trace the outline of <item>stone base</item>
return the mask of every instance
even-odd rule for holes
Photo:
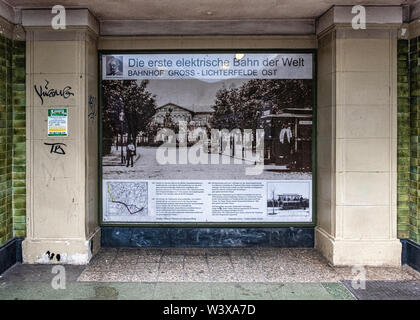
[[[302,248],[314,248],[314,227],[308,227],[246,228],[222,228],[216,227],[212,228],[170,227],[115,227],[107,226],[102,228],[101,235],[102,247],[160,247],[164,248],[175,247],[205,248],[224,247],[228,248],[233,247],[279,247]]]
[[[0,275],[17,262],[22,262],[22,258],[21,245],[23,238],[18,237],[12,239],[8,241],[4,244],[0,246]]]
[[[401,266],[401,257],[402,247],[401,243],[398,239],[392,240],[378,240],[374,239],[370,240],[338,240],[334,239],[322,229],[317,227],[315,230],[315,248],[319,250],[333,266],[352,266],[356,265],[373,266],[389,266],[396,267]]]
[[[403,264],[407,264],[414,269],[420,272],[420,244],[416,243],[413,241],[409,239],[401,239],[402,247],[403,245],[402,262]]]
[[[101,234],[99,226],[92,235],[87,239],[32,239],[28,238],[23,241],[22,246],[23,263],[34,264],[66,264],[83,265],[88,264],[90,260],[100,249],[100,238]]]

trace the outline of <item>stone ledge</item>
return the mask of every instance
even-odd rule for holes
[[[258,34],[265,35],[269,34],[276,35],[306,35],[315,33],[315,19],[297,19],[293,20],[287,19],[261,19],[259,20],[123,20],[104,20],[100,22],[101,35],[106,36],[119,36],[117,35],[138,36],[143,35],[148,36],[153,35],[155,36],[170,35],[254,35]]]
[[[75,27],[86,26],[88,27],[97,34],[99,33],[99,24],[96,18],[92,15],[88,9],[66,9],[66,26],[71,27]],[[51,21],[54,16],[55,15],[51,13],[51,9],[23,9],[22,12],[22,25],[25,27],[50,27],[52,32],[53,30],[51,26]],[[61,32],[58,29],[57,32]]]
[[[401,255],[402,249],[401,242],[397,239],[390,239],[378,240],[374,239],[370,240],[349,240],[335,239],[319,227],[315,228],[315,248],[319,250],[333,266],[352,266],[356,265],[371,266],[383,266],[397,267],[401,266]]]
[[[12,23],[16,23],[17,17],[16,18],[16,13],[13,7],[5,2],[6,1],[0,1],[0,17],[1,17]]]
[[[36,264],[64,264],[83,265],[88,264],[90,260],[100,249],[100,239],[101,231],[99,227],[86,239],[25,239],[22,244],[23,258],[23,263]]]
[[[216,35],[214,36],[103,36],[99,37],[98,46],[98,50],[183,50],[198,49],[202,50],[211,49],[224,50],[222,49],[236,50],[240,47],[242,50],[249,49],[317,49],[317,40],[315,35],[258,35],[246,36],[242,35],[228,36]]]
[[[364,6],[366,9],[366,28],[368,29],[376,25],[401,25],[403,22],[403,6]],[[351,27],[353,17],[356,15],[351,12],[353,6],[334,6],[317,19],[316,26],[316,33],[320,34],[335,25],[347,25]]]

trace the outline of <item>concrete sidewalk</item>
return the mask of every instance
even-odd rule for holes
[[[102,248],[88,266],[64,266],[66,278],[66,289],[53,289],[54,277],[58,275],[52,272],[53,265],[33,265],[17,264],[2,275],[0,279],[0,299],[81,299],[196,300],[256,300],[260,299],[267,300],[339,300],[366,299],[420,299],[420,274],[406,266],[399,268],[365,268],[366,276],[366,289],[355,289],[351,286],[355,276],[350,267],[341,268],[331,267],[319,253],[312,249],[282,249],[278,248],[222,249],[118,249]]]

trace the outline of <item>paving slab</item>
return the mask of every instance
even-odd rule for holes
[[[227,283],[195,282],[191,283],[159,282],[150,283],[146,282],[138,283],[108,282],[78,282],[68,283],[65,289],[53,289],[49,283],[26,282],[20,284],[0,285],[0,300],[332,300],[355,299],[341,283],[334,284],[336,292],[332,293],[324,287],[324,284],[308,283],[277,284],[257,283]]]
[[[125,248],[117,250],[101,250],[94,260],[82,273],[78,281],[118,281],[119,277],[123,281],[192,282],[231,282],[304,283],[321,283],[336,282],[353,279],[356,275],[352,267],[333,267],[329,265],[327,260],[314,249],[262,248],[230,249],[226,248],[186,249],[179,248],[173,249],[162,249]],[[366,267],[366,280],[390,280],[401,281],[420,280],[420,276],[411,273],[405,268],[385,268]],[[158,265],[157,274],[145,268],[145,276],[141,270],[149,263],[154,263]],[[98,277],[98,272],[103,272],[103,277]]]
[[[249,249],[175,249],[146,249],[130,248],[116,249],[102,248],[87,266],[64,265],[66,289],[53,289],[52,284],[54,278],[57,274],[53,272],[54,265],[37,265],[17,264],[0,276],[0,299],[12,300],[17,299],[91,299],[95,300],[118,299],[163,300],[167,299],[196,300],[301,300],[342,300],[363,299],[419,299],[420,274],[407,266],[396,268],[382,267],[366,267],[366,290],[355,290],[351,285],[351,281],[356,275],[352,267],[333,267],[314,249],[255,248]]]

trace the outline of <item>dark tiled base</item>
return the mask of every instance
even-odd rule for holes
[[[0,247],[0,274],[1,274],[12,266],[17,262],[22,262],[22,253],[21,244],[23,240],[23,238],[13,238]]]
[[[139,227],[102,227],[101,234],[101,243],[103,247],[192,247],[201,248],[224,247],[267,247],[314,248],[314,227],[290,227],[268,228],[178,228],[171,227],[165,228]]]
[[[407,239],[401,239],[402,245],[402,264],[407,264],[414,269],[420,272],[420,245],[411,240]]]
[[[352,294],[359,300],[420,300],[420,281],[366,281],[365,288],[354,289],[351,281],[343,281],[343,283]]]

